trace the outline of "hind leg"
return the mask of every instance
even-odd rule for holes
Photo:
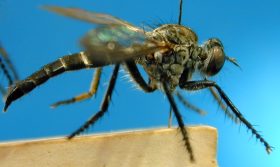
[[[74,103],[81,101],[83,101],[90,98],[94,95],[95,95],[98,89],[99,84],[101,76],[102,70],[101,66],[100,68],[97,68],[93,76],[93,78],[90,86],[90,90],[81,94],[66,100],[59,101],[51,105],[52,108],[55,108],[61,105],[64,105]]]

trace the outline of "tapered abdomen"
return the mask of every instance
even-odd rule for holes
[[[12,102],[33,90],[33,89],[47,81],[47,80],[64,72],[78,70],[86,68],[92,68],[97,67],[102,65],[94,63],[90,56],[84,53],[84,52],[74,54],[65,56],[51,63],[44,66],[38,71],[34,73],[30,76],[24,80],[20,81],[11,87],[10,86],[8,94],[7,96],[4,111],[6,111],[8,107]]]

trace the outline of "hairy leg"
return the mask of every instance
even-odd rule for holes
[[[86,121],[81,127],[68,136],[68,139],[71,139],[79,134],[83,132],[91,126],[95,124],[108,110],[109,104],[111,100],[112,95],[115,85],[118,74],[118,71],[120,66],[118,63],[115,67],[110,80],[109,83],[108,87],[102,102],[100,108],[100,110]]]
[[[175,116],[179,126],[179,128],[183,137],[183,140],[185,143],[186,150],[188,151],[190,160],[193,161],[194,161],[194,158],[192,148],[190,142],[189,135],[186,129],[185,128],[183,120],[181,115],[179,111],[172,95],[168,89],[168,87],[166,83],[164,82],[162,82],[162,85],[165,93],[172,108],[172,110]]]
[[[245,124],[245,125],[260,142],[263,143],[266,149],[267,153],[270,153],[272,150],[272,148],[268,143],[258,132],[249,121],[247,121],[242,114],[236,107],[225,93],[215,82],[206,80],[201,80],[199,81],[187,81],[183,83],[180,83],[180,87],[183,89],[192,90],[198,90],[207,88],[212,87],[216,89],[221,97],[230,108],[235,115],[235,117],[237,117],[241,123]]]

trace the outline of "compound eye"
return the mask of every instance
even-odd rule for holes
[[[209,58],[210,59],[206,68],[205,73],[210,76],[212,76],[216,74],[220,71],[224,64],[225,60],[225,54],[223,50],[223,47],[221,43],[218,39],[210,39],[207,43],[207,50]]]

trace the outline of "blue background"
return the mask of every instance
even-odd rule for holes
[[[236,0],[232,1],[214,0],[209,1],[195,0],[186,0],[184,4],[183,24],[192,28],[197,34],[201,43],[211,37],[219,37],[223,42],[227,56],[236,57],[243,70],[237,68],[228,62],[219,74],[213,78],[227,93],[234,103],[251,123],[255,125],[269,143],[276,148],[271,155],[267,155],[262,144],[251,135],[244,126],[236,125],[223,114],[207,90],[191,93],[186,92],[185,95],[190,101],[209,112],[205,117],[187,110],[178,103],[186,124],[193,125],[209,125],[218,128],[219,133],[218,144],[218,159],[219,165],[224,167],[237,166],[274,167],[279,166],[280,133],[278,129],[280,125],[280,100],[280,81],[279,77],[280,67],[280,43],[280,2],[276,0]],[[77,52],[81,50],[78,44],[79,39],[93,26],[83,22],[63,17],[40,9],[41,5],[48,4],[69,7],[75,7],[113,15],[139,26],[144,24],[171,23],[176,23],[178,14],[178,2],[169,0],[154,1],[146,0],[139,1],[117,0],[92,0],[74,1],[30,0],[20,1],[0,0],[0,40],[10,55],[22,79],[34,72],[44,65],[64,55]],[[56,101],[68,98],[88,90],[93,70],[86,70],[64,74],[52,79],[12,105],[7,113],[0,113],[0,140],[4,141],[57,136],[64,136],[70,133],[82,124],[91,115],[98,110],[112,68],[107,66],[105,72],[102,76],[101,86],[96,98],[83,102],[67,106],[60,107],[54,110],[49,108],[49,105]],[[128,129],[140,129],[167,126],[169,107],[167,100],[160,91],[150,94],[146,94],[136,89],[125,77],[125,72],[121,72],[109,111],[95,126],[90,128],[89,133],[120,131]],[[5,81],[4,74],[0,74],[1,82]]]

